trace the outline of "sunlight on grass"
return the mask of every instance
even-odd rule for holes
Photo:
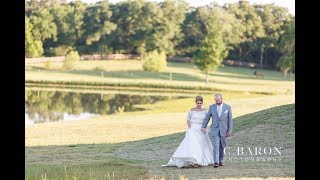
[[[47,87],[26,86],[26,89],[54,91],[63,91],[108,94],[157,95],[173,97],[180,96],[184,98],[161,101],[156,103],[135,105],[135,107],[144,109],[143,111],[129,112],[121,112],[117,114],[97,116],[86,120],[53,122],[25,125],[25,159],[26,179],[114,179],[133,179],[178,179],[215,179],[219,178],[228,179],[294,179],[294,154],[295,150],[294,137],[294,120],[295,86],[294,75],[284,78],[280,71],[261,70],[266,79],[256,79],[252,77],[253,69],[227,66],[220,67],[217,72],[210,73],[210,82],[207,86],[222,89],[218,91],[197,91],[189,92],[177,91],[185,86],[194,88],[205,87],[204,79],[205,75],[201,72],[191,63],[175,63],[169,62],[166,70],[160,73],[142,72],[142,61],[134,60],[88,61],[79,61],[75,71],[61,70],[62,63],[52,63],[50,69],[45,69],[45,64],[26,64],[25,71],[25,80],[35,80],[85,82],[95,83],[101,82],[144,85],[150,88],[148,91],[141,86],[137,87],[122,87],[123,90],[86,87],[82,89],[75,85],[73,89],[58,87],[50,87],[50,83]],[[264,164],[254,163],[230,163],[218,170],[211,167],[193,168],[164,168],[160,165],[166,163],[184,137],[187,128],[186,119],[188,110],[195,106],[194,99],[196,95],[203,95],[205,108],[214,103],[213,97],[214,93],[222,93],[225,103],[231,105],[234,119],[234,133],[227,144],[231,146],[264,145],[285,145],[287,152],[284,156],[283,162],[277,164],[270,162]],[[172,92],[163,92],[161,88],[151,88],[154,84],[163,86],[168,84],[175,87]],[[169,80],[171,72],[174,80]],[[275,93],[271,95],[264,92]],[[281,107],[275,106],[288,105]]]
[[[146,111],[134,112],[126,112],[115,115],[109,115],[94,117],[88,120],[64,122],[55,122],[30,125],[26,125],[26,146],[49,145],[81,144],[88,143],[113,143],[138,140],[150,137],[153,137],[185,131],[187,126],[186,123],[186,115],[188,110],[194,106],[194,98],[190,98],[165,101],[153,104],[140,106],[148,109]],[[271,96],[267,98],[264,96],[251,97],[248,95],[238,99],[233,96],[228,96],[226,93],[225,102],[232,106],[234,118],[244,114],[251,113],[278,105],[294,103],[294,97],[287,95]],[[204,107],[207,107],[213,103],[213,95],[206,95],[204,98]]]
[[[61,81],[76,81],[122,83],[142,83],[147,85],[152,83],[161,84],[169,84],[177,86],[205,86],[205,74],[200,72],[192,63],[174,63],[170,62],[165,72],[146,72],[142,71],[142,62],[138,60],[105,60],[105,61],[89,60],[85,61],[80,61],[77,65],[77,70],[69,71],[57,69],[49,70],[45,69],[45,63],[33,64],[26,65],[26,71],[25,76],[26,80],[38,80]],[[222,90],[237,91],[253,91],[277,93],[293,93],[295,92],[293,79],[288,78],[284,79],[281,72],[268,70],[262,70],[265,75],[266,79],[256,79],[252,77],[253,70],[249,68],[233,67],[226,66],[218,69],[218,71],[210,74],[210,82],[208,86],[218,88]],[[61,66],[62,62],[57,62],[52,66]],[[170,80],[170,73],[172,73],[172,80]],[[98,71],[96,67],[99,67]]]
[[[110,176],[113,171],[116,179],[129,178],[141,178],[145,179],[153,177],[160,177],[165,179],[169,179],[173,176],[175,180],[183,174],[185,178],[192,179],[210,179],[223,178],[235,179],[234,177],[243,178],[252,178],[257,177],[264,178],[282,177],[285,179],[289,179],[294,176],[294,149],[295,145],[294,140],[294,104],[281,106],[237,117],[234,122],[235,130],[233,135],[228,141],[228,147],[235,147],[242,146],[246,147],[269,146],[281,146],[287,150],[282,156],[283,160],[277,163],[271,162],[252,162],[248,163],[238,162],[226,162],[227,166],[217,169],[211,167],[191,168],[160,167],[167,162],[184,137],[185,132],[180,132],[154,137],[147,137],[139,140],[114,143],[92,143],[63,145],[33,146],[26,146],[26,177],[30,177],[30,179],[40,178],[40,174],[46,174],[47,177],[60,177],[64,179],[66,175],[70,178],[73,176],[86,179],[93,178],[102,178],[109,173]],[[68,138],[68,133],[62,135],[61,139]],[[140,133],[148,133],[141,129]],[[123,123],[118,121],[118,126]],[[127,119],[128,123],[133,119]],[[97,128],[103,124],[97,124]],[[149,130],[147,126],[145,130]],[[115,128],[116,126],[110,125]]]

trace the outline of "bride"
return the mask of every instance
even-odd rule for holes
[[[206,114],[207,110],[202,108],[203,99],[201,96],[197,96],[195,100],[196,104],[196,107],[191,109],[188,113],[187,119],[188,129],[183,140],[174,153],[167,165],[161,165],[164,166],[176,166],[180,168],[183,167],[194,167],[205,166],[213,164],[213,148],[211,142],[207,133],[203,134],[201,131],[202,122]]]

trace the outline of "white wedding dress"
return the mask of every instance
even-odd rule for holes
[[[202,122],[205,116],[207,111],[195,111],[189,110],[187,120],[191,122],[191,126],[186,132],[184,139],[178,147],[169,161],[167,165],[161,165],[164,166],[177,166],[178,168],[191,166],[197,164],[202,166],[206,166],[214,163],[213,158],[213,149],[212,144],[207,133],[205,134],[201,133]]]

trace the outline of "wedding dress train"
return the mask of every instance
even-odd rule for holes
[[[178,168],[191,166],[196,164],[202,166],[206,166],[213,163],[213,148],[211,142],[207,133],[203,134],[201,131],[202,121],[207,111],[190,111],[188,112],[188,116],[187,120],[191,122],[191,127],[187,130],[185,136],[183,140],[174,153],[167,164],[161,166],[177,166]]]

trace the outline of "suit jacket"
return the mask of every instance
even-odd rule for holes
[[[223,105],[220,118],[218,115],[217,109],[217,105],[216,104],[210,105],[210,106],[206,115],[204,119],[202,124],[202,128],[206,128],[209,121],[210,121],[210,117],[212,117],[212,122],[210,128],[210,132],[212,135],[213,136],[218,136],[219,131],[221,137],[225,137],[227,132],[232,132],[232,115],[231,106],[224,103],[223,104]]]

